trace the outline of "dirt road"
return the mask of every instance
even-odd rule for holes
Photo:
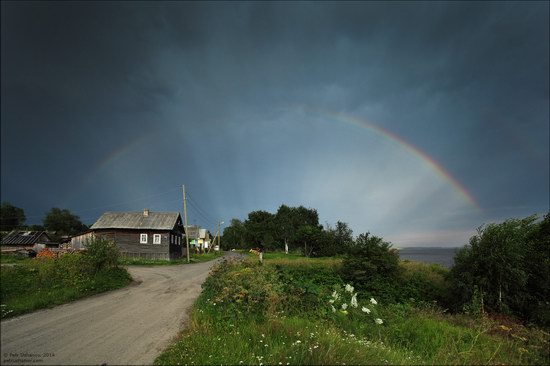
[[[121,365],[152,364],[157,355],[164,349],[183,327],[187,317],[187,312],[201,291],[201,286],[215,261],[186,265],[146,267],[133,266],[128,269],[136,283],[122,289],[56,307],[52,309],[39,311],[1,322],[1,359],[1,365],[20,364],[47,365],[52,364]]]

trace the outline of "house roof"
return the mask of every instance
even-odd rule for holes
[[[45,231],[12,231],[2,240],[2,244],[7,245],[33,245],[39,242],[47,242],[51,241],[51,240]]]
[[[165,230],[172,230],[180,217],[179,213],[175,212],[149,212],[146,217],[143,212],[106,212],[91,226],[90,230],[103,229],[142,229]]]

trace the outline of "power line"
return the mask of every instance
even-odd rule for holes
[[[190,206],[197,215],[201,218],[208,223],[213,223],[213,219],[212,221],[211,218],[208,217],[198,209],[195,203],[191,203],[189,200]]]
[[[194,211],[197,215],[198,216],[205,221],[205,223],[209,224],[214,225],[214,222],[213,222],[196,209],[192,203],[190,206]],[[190,200],[189,203],[191,203]]]
[[[200,205],[193,199],[191,195],[188,194],[191,203],[192,202],[196,204],[198,210],[200,210],[209,220],[207,221],[212,221],[213,223],[217,223],[218,220],[214,219],[207,213],[201,207],[200,209]]]

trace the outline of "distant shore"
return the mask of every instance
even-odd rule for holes
[[[399,256],[401,260],[408,260],[426,263],[435,263],[447,268],[452,268],[454,256],[457,250],[462,247],[406,247],[404,248],[397,248]]]

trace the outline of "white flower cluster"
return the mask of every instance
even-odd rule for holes
[[[334,290],[331,297],[328,301],[331,307],[332,312],[335,313],[338,311],[343,314],[347,315],[349,310],[360,307],[357,298],[357,293],[354,293],[354,287],[347,283],[344,288],[344,292],[341,294],[338,290]],[[371,308],[364,306],[361,307],[361,312],[367,314],[367,315],[372,313],[373,306],[377,305],[378,303],[375,299],[371,297],[370,300]],[[383,324],[383,320],[380,318],[374,318],[375,324],[379,325]],[[349,303],[345,301],[346,293],[352,294]],[[340,302],[341,302],[339,309],[337,309]]]

